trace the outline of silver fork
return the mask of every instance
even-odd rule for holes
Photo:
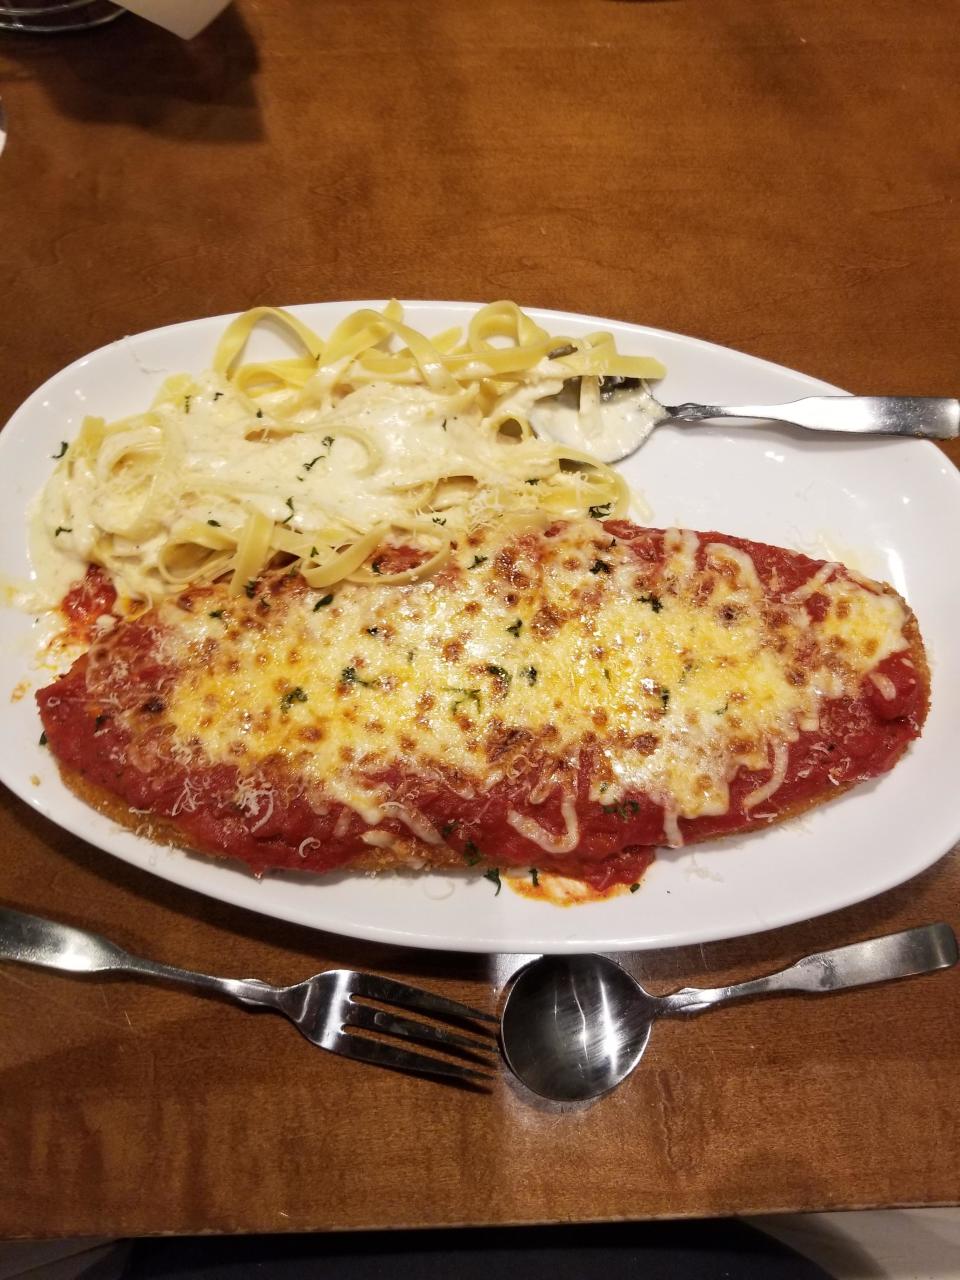
[[[387,978],[348,970],[328,970],[291,986],[277,987],[256,979],[231,979],[196,972],[135,956],[100,935],[7,908],[0,908],[0,958],[73,973],[117,972],[172,981],[197,990],[225,996],[245,1006],[271,1009],[286,1015],[313,1044],[339,1055],[377,1065],[477,1083],[489,1082],[500,1056],[493,1030],[500,1024],[495,1016],[438,995]],[[371,1037],[369,1032],[468,1058],[472,1065],[463,1065]],[[456,1030],[362,1002],[371,1001],[456,1024]]]

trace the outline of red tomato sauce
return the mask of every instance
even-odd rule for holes
[[[64,679],[38,694],[44,726],[52,749],[65,765],[119,797],[131,807],[175,820],[188,842],[207,852],[242,859],[257,875],[273,867],[319,873],[344,865],[369,848],[359,838],[368,828],[359,815],[333,802],[321,816],[300,796],[298,780],[279,762],[265,764],[259,772],[271,788],[254,809],[241,807],[236,798],[242,773],[232,764],[178,766],[170,755],[170,729],[161,722],[154,733],[148,723],[162,711],[163,670],[151,664],[139,669],[129,688],[138,697],[145,727],[134,746],[108,707],[89,702],[82,659]],[[512,808],[561,838],[565,828],[558,792],[539,805],[532,805],[522,783],[502,783],[485,794],[482,816],[478,804],[459,799],[448,789],[396,771],[370,778],[404,795],[462,857],[465,865],[541,869],[583,880],[597,889],[636,882],[653,860],[655,847],[663,843],[663,810],[643,793],[626,797],[614,807],[587,800],[591,766],[585,756],[578,779],[580,838],[575,856],[541,853],[505,820]],[[827,703],[819,732],[802,734],[790,748],[785,782],[769,801],[745,812],[742,800],[765,781],[765,774],[741,771],[731,784],[731,806],[725,815],[678,821],[687,843],[763,825],[782,812],[821,794],[826,787],[877,776],[888,768],[916,732],[906,702],[900,718],[878,718],[870,692],[861,697]],[[891,679],[902,678],[906,700],[916,696],[917,681],[892,658],[883,666]],[[379,828],[403,837],[410,833],[397,819],[385,819]]]
[[[69,590],[60,605],[60,611],[66,620],[65,638],[79,642],[89,642],[95,634],[95,625],[98,618],[112,612],[117,599],[116,591],[105,573],[97,566],[91,565],[83,578]]]
[[[241,770],[229,764],[178,762],[173,753],[173,730],[164,721],[163,689],[175,674],[155,661],[155,629],[148,622],[125,623],[121,645],[113,638],[110,661],[122,658],[128,669],[122,685],[123,712],[133,711],[138,725],[133,737],[117,718],[118,707],[90,699],[85,675],[94,651],[81,658],[66,676],[36,695],[50,747],[62,763],[133,809],[171,820],[183,834],[184,843],[211,854],[240,859],[258,875],[272,868],[325,873],[371,851],[360,839],[369,829],[360,816],[331,799],[319,812],[305,800],[299,779],[280,758],[261,763],[257,775],[265,784],[258,793],[243,794]],[[521,835],[506,820],[510,809],[532,820],[560,841],[566,830],[559,787],[537,806],[530,801],[531,777],[501,781],[475,801],[464,800],[440,778],[429,780],[398,765],[368,778],[408,802],[470,866],[544,870],[583,880],[598,890],[638,881],[664,841],[664,810],[641,792],[608,806],[588,798],[593,771],[589,744],[582,752],[575,780],[579,838],[575,855],[549,854]],[[767,780],[771,773],[740,771],[730,784],[730,807],[724,815],[678,820],[684,843],[759,827],[839,786],[885,773],[919,731],[926,710],[920,680],[906,652],[888,657],[876,669],[880,684],[866,677],[857,697],[825,701],[818,731],[802,733],[790,747],[784,782],[770,799],[746,810],[743,801]],[[786,595],[808,580],[820,563],[786,551],[716,534],[700,534],[700,557],[709,541],[722,541],[748,552],[772,599]],[[116,597],[101,571],[93,568],[64,601],[63,611],[72,624],[91,632],[96,618],[111,609]],[[632,546],[640,574],[654,575],[663,561],[664,533],[608,520],[605,531]],[[397,818],[386,818],[377,829],[407,838],[411,832]],[[806,603],[812,618],[822,609],[824,597],[813,593]],[[388,562],[391,573],[407,565],[400,553]]]

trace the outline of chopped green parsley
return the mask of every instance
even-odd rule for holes
[[[358,675],[356,668],[352,666],[348,666],[342,670],[340,678],[341,683],[348,685],[360,685],[368,687],[374,685],[375,681],[365,679]]]
[[[448,687],[443,691],[456,695],[451,705],[451,715],[455,716],[462,704],[473,702],[479,715],[481,708],[481,693],[479,689],[469,688]]]
[[[287,714],[294,703],[304,703],[308,701],[308,696],[300,686],[296,686],[283,694],[280,700],[281,713]]]
[[[500,873],[498,868],[491,868],[483,873],[485,878],[493,883],[496,887],[495,896],[499,896],[502,886]]]
[[[614,815],[626,822],[630,817],[635,815],[639,810],[639,804],[634,801],[627,801],[621,804],[605,805],[601,805],[601,809],[605,814]]]

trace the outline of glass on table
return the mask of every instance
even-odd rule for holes
[[[107,0],[0,0],[0,30],[19,31],[34,33],[56,33],[68,31],[78,31],[107,24],[120,16],[125,11]]]

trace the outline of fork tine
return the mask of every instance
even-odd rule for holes
[[[451,1050],[471,1053],[486,1065],[493,1065],[486,1056],[497,1052],[494,1042],[470,1038],[447,1029],[415,1020],[400,1017],[386,1011],[352,1002],[350,1008],[344,1012],[343,1024],[378,1031],[427,1044],[434,1044]]]
[[[490,1084],[492,1077],[479,1071],[424,1054],[413,1052],[357,1035],[341,1034],[330,1047],[332,1051],[346,1057],[386,1067],[446,1077],[475,1084]]]
[[[377,975],[357,973],[351,986],[352,993],[394,1004],[402,1008],[413,1009],[430,1014],[499,1025],[499,1020],[496,1016],[424,990]]]

